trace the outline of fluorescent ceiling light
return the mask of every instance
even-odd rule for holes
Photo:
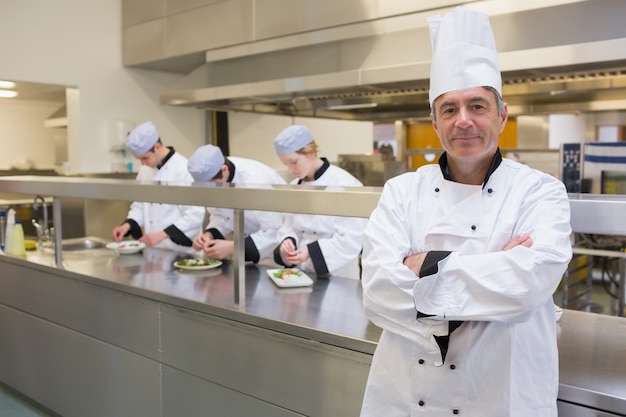
[[[10,81],[4,81],[0,80],[0,88],[10,89],[15,87],[15,83]]]
[[[19,94],[15,91],[4,90],[0,90],[0,97],[7,98],[13,98],[17,96]]]

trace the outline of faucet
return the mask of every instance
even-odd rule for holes
[[[49,243],[51,239],[50,229],[48,227],[48,215],[47,206],[44,199],[41,195],[36,195],[34,199],[33,205],[33,209],[37,210],[41,207],[43,214],[43,225],[38,223],[33,217],[32,223],[35,228],[37,232],[39,247],[42,248],[42,243]]]

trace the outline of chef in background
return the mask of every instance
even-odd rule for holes
[[[224,185],[229,183],[256,188],[273,184],[286,185],[284,179],[274,170],[268,166],[256,160],[231,156],[225,158],[219,147],[209,144],[198,148],[191,156],[188,163],[188,170],[196,182],[211,182]],[[278,242],[276,234],[282,223],[283,217],[282,213],[249,210],[244,213],[245,261],[256,263],[270,254]],[[208,208],[209,216],[209,222],[203,233],[199,234],[194,238],[193,245],[194,249],[204,251],[205,256],[211,259],[223,259],[231,255],[234,250],[234,242],[225,238],[234,231],[234,213],[232,209],[222,208]]]
[[[367,219],[335,216],[300,214],[286,214],[284,223],[278,233],[280,243],[274,252],[274,259],[276,263],[289,267],[297,267],[306,271],[314,272],[319,276],[330,274],[360,279],[359,257],[362,247],[362,237]],[[275,150],[278,157],[292,175],[296,177],[290,184],[329,187],[363,187],[362,183],[345,170],[329,163],[328,159],[318,156],[318,147],[307,127],[300,125],[292,125],[282,131],[274,140]]]
[[[563,183],[552,176],[502,157],[497,143],[507,121],[508,107],[502,99],[502,85],[496,47],[487,14],[459,7],[445,15],[428,18],[433,52],[430,81],[431,121],[445,151],[438,162],[388,180],[365,229],[363,257],[363,298],[366,315],[383,330],[374,354],[361,411],[361,417],[449,416],[512,417],[556,417],[559,382],[556,317],[552,297],[572,256],[569,200]]]
[[[129,235],[149,246],[157,246],[163,248],[189,252],[193,252],[193,237],[201,231],[205,212],[204,207],[142,202],[133,202],[126,218],[123,223],[112,230],[112,236],[115,241],[119,241]],[[164,146],[154,124],[149,121],[138,126],[129,133],[127,137],[126,146],[133,156],[142,163],[136,179],[143,182],[178,183],[193,183],[193,178],[187,170],[187,159],[171,147]]]

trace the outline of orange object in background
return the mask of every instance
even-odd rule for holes
[[[409,124],[406,128],[406,145],[408,150],[415,149],[424,150],[429,149],[433,149],[434,160],[430,161],[426,159],[427,155],[422,154],[408,156],[408,170],[414,170],[423,165],[437,162],[442,152],[442,149],[440,141],[430,122],[423,122],[421,123]],[[513,149],[517,147],[517,120],[513,119],[509,119],[499,139],[499,147],[505,149]]]

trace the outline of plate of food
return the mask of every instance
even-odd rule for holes
[[[280,269],[268,269],[267,272],[270,278],[276,285],[283,288],[298,287],[304,287],[313,285],[313,280],[308,275],[296,268],[284,268]]]
[[[178,260],[173,263],[174,267],[185,270],[206,270],[216,268],[222,265],[222,261],[214,259],[190,258]]]
[[[105,246],[109,249],[114,250],[121,254],[133,254],[139,252],[145,248],[145,244],[141,242],[134,240],[128,240],[130,241],[110,242]]]

